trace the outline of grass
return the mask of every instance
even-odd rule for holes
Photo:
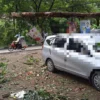
[[[33,57],[34,56],[31,56],[27,57],[26,63],[25,61],[24,64],[31,65],[35,64],[33,63],[38,64],[39,62],[39,60],[38,59]]]
[[[53,94],[55,95],[51,94],[45,90],[41,89],[39,90],[30,90],[24,95],[24,99],[22,100],[70,100],[70,98],[62,95]]]
[[[7,67],[7,64],[2,62],[0,62],[0,83],[4,83],[6,79],[5,78],[5,77],[7,70],[6,71]]]

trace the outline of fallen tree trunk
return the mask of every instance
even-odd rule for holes
[[[31,17],[29,18],[40,17],[63,17],[67,18],[72,17],[85,18],[95,18],[100,17],[100,13],[85,13],[71,12],[23,12],[19,13],[13,12],[11,13],[11,17],[16,18],[22,18],[20,17],[24,18],[23,17],[27,18]]]

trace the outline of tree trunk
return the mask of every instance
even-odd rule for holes
[[[99,25],[99,18],[96,18],[97,24],[98,27]]]

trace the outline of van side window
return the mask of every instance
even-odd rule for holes
[[[87,55],[91,56],[90,50],[88,50],[88,49],[84,44],[83,47],[81,49],[81,53]]]
[[[67,45],[67,49],[70,50],[74,50],[74,46],[75,44],[73,38],[70,38],[69,40],[69,44]]]
[[[81,43],[77,41],[74,41],[74,39],[72,37],[69,41],[69,43],[67,47],[67,50],[75,50],[73,51],[77,52],[88,55],[90,54],[90,52],[86,46]]]
[[[82,45],[80,45],[82,44],[77,41],[73,41],[75,40],[72,38],[70,38],[69,41],[69,43],[67,47],[67,50],[74,50],[76,52],[81,52]]]
[[[64,44],[66,43],[66,39],[61,37],[57,38],[56,37],[54,44],[52,44],[56,47],[60,48],[64,48]]]

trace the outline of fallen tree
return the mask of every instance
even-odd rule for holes
[[[25,18],[23,17],[27,18],[31,17],[29,18],[40,17],[62,17],[67,18],[71,17],[84,18],[96,18],[100,17],[100,13],[86,13],[72,12],[23,12],[19,13],[15,12],[12,12],[11,15],[11,17],[16,18]]]

